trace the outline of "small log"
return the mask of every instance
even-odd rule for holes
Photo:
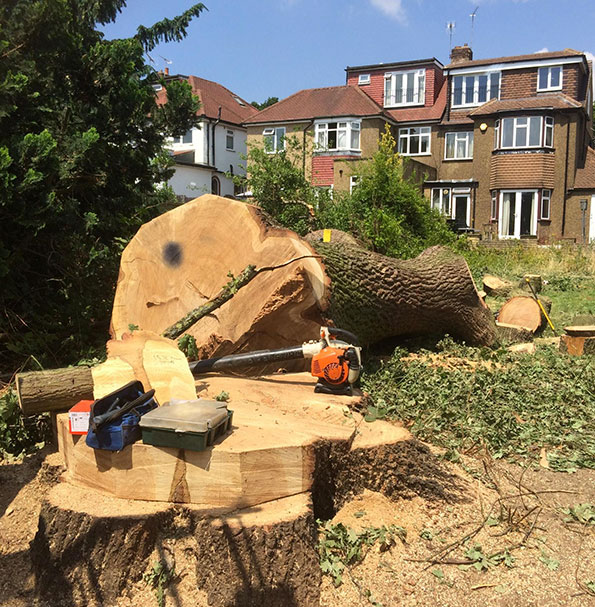
[[[498,323],[522,328],[534,333],[542,326],[542,314],[539,305],[533,297],[523,296],[518,296],[510,299],[503,305],[499,312],[497,317]]]
[[[561,335],[560,340],[559,351],[575,356],[591,355],[595,354],[595,337],[584,337],[568,335]]]
[[[75,367],[33,372],[19,373],[16,377],[16,390],[21,409],[25,415],[37,414],[47,411],[58,411],[68,409],[80,400],[87,399],[93,400],[93,381],[91,367]]]
[[[494,275],[485,275],[483,278],[483,289],[487,295],[494,297],[508,297],[513,289],[512,283],[505,281]]]
[[[533,333],[529,330],[525,328],[505,323],[501,323],[497,321],[496,326],[499,339],[503,342],[521,343],[530,342],[533,338]]]

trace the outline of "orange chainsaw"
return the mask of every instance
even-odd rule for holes
[[[303,358],[311,360],[311,374],[318,379],[314,392],[352,395],[352,387],[359,377],[361,370],[361,347],[357,346],[358,339],[350,332],[332,327],[321,327],[319,340],[306,342],[301,345],[273,350],[266,350],[236,354],[193,362],[189,366],[194,376],[213,371],[219,371]]]

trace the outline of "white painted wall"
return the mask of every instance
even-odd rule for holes
[[[234,196],[234,185],[232,180],[228,178],[223,174],[233,169],[233,175],[245,175],[243,167],[245,163],[241,156],[246,154],[246,130],[220,123],[215,128],[215,159],[217,172],[209,168],[176,165],[176,172],[168,183],[177,195],[196,197],[206,193],[211,193],[211,178],[215,174],[221,182],[221,196]],[[212,132],[212,125],[203,121],[200,129],[192,129],[192,142],[187,143],[171,142],[170,147],[174,152],[194,151],[194,162],[198,164],[212,164],[212,143],[210,139]],[[228,129],[234,132],[234,149],[229,151],[226,147]]]

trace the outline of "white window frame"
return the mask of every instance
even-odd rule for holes
[[[514,190],[509,189],[505,190],[500,190],[499,195],[498,235],[500,239],[520,239],[521,236],[520,231],[521,219],[520,204],[523,193],[533,193],[533,206],[532,213],[533,217],[531,223],[530,232],[529,236],[536,236],[539,210],[539,202],[538,198],[539,190],[535,189],[524,189]],[[504,194],[515,194],[514,234],[510,235],[503,233],[503,218]]]
[[[473,149],[474,135],[473,131],[456,131],[452,132],[447,132],[445,135],[444,160],[454,160],[473,159]],[[449,138],[454,140],[454,155],[449,157],[448,154],[448,144]],[[464,145],[464,155],[458,156],[457,154],[461,141]]]
[[[361,152],[361,121],[353,118],[344,118],[344,119],[320,121],[315,124],[315,152]],[[336,132],[335,147],[329,147],[329,132]],[[339,146],[340,134],[343,134],[344,145]],[[331,128],[328,125],[336,125]]]
[[[385,73],[384,102],[384,107],[395,107],[425,105],[426,77],[426,69],[424,69],[393,72],[389,72]],[[397,79],[401,77],[401,101],[397,101]],[[407,101],[407,92],[410,87],[413,92],[411,101]],[[412,80],[412,86],[409,87],[409,80]]]
[[[537,92],[562,90],[563,86],[563,65],[557,65],[555,66],[546,66],[538,68],[537,81]],[[559,71],[559,85],[552,85],[552,70],[556,70]],[[544,73],[547,69],[547,74],[545,78],[546,82],[545,87],[540,87],[541,75],[543,71]]]
[[[496,221],[498,218],[498,190],[493,190],[491,194],[491,204],[490,217],[490,221]]]
[[[541,197],[539,203],[539,218],[542,220],[551,220],[551,199],[552,189],[543,189],[541,192]]]
[[[352,175],[351,174],[350,179],[349,193],[352,194],[355,188],[356,188],[359,181],[359,175]]]
[[[432,208],[437,210],[448,218],[452,218],[452,188],[449,187],[445,188],[432,188],[431,193],[431,198],[430,203]],[[448,205],[445,209],[446,204]]]
[[[515,149],[538,148],[553,148],[554,140],[554,119],[550,116],[534,116],[525,115],[521,116],[508,117],[497,120],[495,126],[495,149],[508,150]],[[529,143],[529,127],[531,118],[538,118],[540,121],[539,142],[536,146]],[[512,145],[503,145],[504,135],[504,121],[512,121]],[[516,145],[517,135],[517,131],[525,128],[526,132],[525,145]],[[523,119],[527,124],[522,124]],[[550,142],[547,142],[549,136]]]
[[[359,74],[358,79],[358,85],[366,85],[370,84],[371,80],[370,74]]]
[[[263,130],[263,139],[265,152],[268,153],[273,154],[281,152],[285,150],[285,145],[286,127],[268,127]],[[267,147],[267,139],[271,139],[272,145]]]
[[[234,151],[234,131],[230,129],[226,129],[226,150],[230,151]]]
[[[492,70],[487,72],[451,75],[451,82],[452,89],[451,94],[451,108],[458,108],[478,106],[492,99],[499,99],[501,88],[501,72]],[[480,77],[486,77],[486,92],[485,99],[480,100]],[[461,103],[456,103],[455,97],[455,93],[457,89],[456,82],[460,78],[462,83],[461,92]],[[493,90],[492,78],[493,74],[498,76],[498,82],[495,90]],[[471,87],[468,86],[468,79],[473,79],[473,83]]]
[[[398,133],[398,149],[400,154],[408,156],[424,156],[431,155],[431,127],[427,126],[419,126],[417,127],[408,127],[400,128]],[[422,139],[427,141],[427,150],[424,152],[411,153],[411,140],[415,138],[419,138],[419,149],[421,149]],[[406,151],[402,151],[401,141],[406,141]]]

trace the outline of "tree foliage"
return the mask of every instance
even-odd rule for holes
[[[280,98],[276,97],[268,97],[264,102],[260,103],[256,101],[251,101],[251,105],[255,107],[259,110],[262,110],[278,102]]]
[[[161,41],[182,39],[189,21],[205,8],[198,3],[178,18],[161,22],[128,39],[106,41],[96,25],[114,21],[126,0],[7,0],[0,12],[0,257],[0,347],[0,361],[14,364],[30,353],[46,364],[73,361],[96,338],[99,343],[105,340],[120,250],[143,222],[153,217],[172,194],[155,186],[172,175],[171,163],[162,149],[166,136],[181,134],[196,123],[197,102],[185,82],[168,83],[168,104],[158,107],[153,86],[159,77],[145,61],[144,51]]]
[[[332,227],[352,233],[374,251],[390,256],[407,257],[416,255],[425,248],[437,244],[454,243],[455,237],[440,214],[431,208],[428,202],[419,192],[418,185],[405,178],[405,159],[396,152],[396,143],[388,127],[380,138],[378,150],[369,161],[363,162],[357,166],[357,184],[351,195],[335,196],[333,203],[325,205],[319,212],[319,221],[326,227]]]

